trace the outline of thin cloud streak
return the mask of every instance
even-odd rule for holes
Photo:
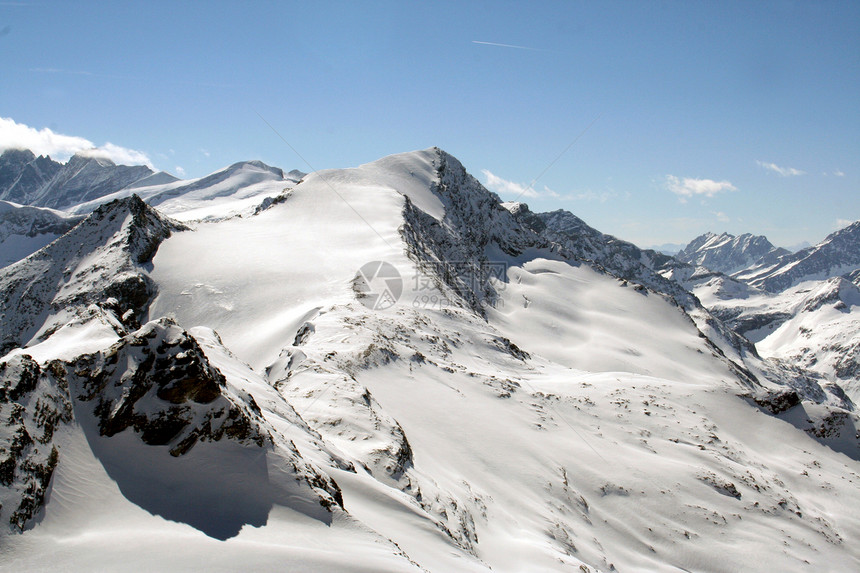
[[[539,48],[507,44],[501,43],[481,41],[473,40],[472,43],[475,44],[491,46],[508,48],[525,50],[534,51],[546,51]]]

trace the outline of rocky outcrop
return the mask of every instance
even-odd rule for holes
[[[0,364],[0,518],[18,532],[37,521],[49,494],[54,470],[65,461],[62,445],[54,438],[64,426],[72,433],[82,431],[94,454],[128,500],[168,519],[185,522],[213,537],[223,540],[236,534],[246,524],[263,525],[274,502],[291,505],[319,519],[343,503],[339,487],[330,477],[304,460],[294,444],[274,429],[250,392],[227,378],[209,358],[200,342],[170,319],[159,319],[126,336],[108,348],[67,361],[53,360],[40,365],[28,355],[13,355]],[[302,421],[293,410],[301,434]],[[221,461],[212,467],[213,454]],[[181,498],[173,494],[176,490],[185,492]]]
[[[209,363],[196,340],[169,319],[160,319],[123,338],[105,352],[81,356],[65,368],[74,399],[89,408],[94,416],[101,436],[111,437],[130,428],[147,445],[168,446],[171,456],[185,455],[200,441],[216,442],[225,439],[260,447],[271,443],[271,437],[259,426],[262,422],[259,408],[249,394],[243,401],[226,393],[225,377]]]
[[[679,304],[687,308],[693,307],[698,303],[682,286],[661,276],[660,272],[678,263],[671,257],[652,250],[643,250],[630,243],[600,232],[587,225],[584,221],[567,211],[561,210],[545,213],[532,213],[525,203],[506,203],[505,205],[518,220],[545,239],[560,246],[563,253],[568,257],[586,261],[624,280],[639,284],[671,297]]]
[[[30,525],[42,509],[59,456],[54,435],[60,427],[72,421],[72,407],[67,386],[55,362],[42,369],[29,355],[18,355],[0,364],[0,456],[0,523],[6,524],[16,531],[22,531]]]

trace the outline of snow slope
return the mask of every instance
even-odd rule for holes
[[[433,148],[389,157],[362,167],[313,173],[272,200],[275,178],[241,217],[187,215],[194,228],[186,230],[137,205],[146,229],[170,225],[135,271],[152,287],[137,330],[116,323],[112,308],[76,314],[44,337],[22,336],[3,362],[15,365],[29,352],[43,371],[56,358],[68,378],[75,416],[51,437],[59,455],[45,506],[21,534],[3,536],[5,564],[14,569],[212,570],[391,571],[753,571],[765,562],[774,570],[854,570],[860,563],[860,518],[853,510],[860,502],[856,415],[826,403],[799,399],[783,410],[772,393],[788,390],[760,374],[765,364],[734,344],[704,310],[613,274],[526,227],[451,156]],[[204,511],[168,512],[169,489],[154,489],[137,471],[163,473],[186,484],[210,483],[226,498],[246,499],[252,489],[293,493],[248,500],[230,532],[213,531]],[[128,235],[130,219],[117,227],[107,224],[78,256],[35,254],[33,260],[58,260],[58,268],[108,268],[128,263],[109,246],[128,239],[134,253],[140,235]],[[245,438],[228,439],[203,422],[232,409],[248,424]],[[15,439],[2,433],[0,447],[9,452]],[[804,427],[805,420],[832,420],[825,426]],[[372,296],[384,288],[397,301]],[[22,378],[9,369],[9,389]],[[187,419],[180,432],[162,433]],[[165,358],[146,367],[148,355]],[[194,431],[199,439],[182,453]],[[26,274],[22,265],[7,280]],[[261,447],[246,437],[263,436]],[[88,340],[87,356],[76,355]]]
[[[823,281],[812,281],[803,283],[773,298],[772,307],[779,304],[790,305],[787,320],[766,330],[757,347],[763,355],[790,361],[822,375],[833,382],[842,382],[854,403],[860,403],[857,380],[860,375],[860,291],[855,285],[840,277]]]

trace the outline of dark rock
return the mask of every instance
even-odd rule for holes
[[[784,390],[777,392],[771,392],[759,397],[753,397],[754,402],[767,411],[775,415],[788,410],[800,404],[802,400],[796,390]]]

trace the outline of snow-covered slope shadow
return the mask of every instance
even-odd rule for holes
[[[273,505],[273,493],[268,478],[265,450],[252,451],[232,444],[213,444],[198,448],[179,460],[172,459],[164,448],[153,448],[141,443],[133,434],[126,433],[110,439],[99,436],[94,422],[82,423],[90,448],[127,499],[149,512],[169,520],[185,523],[216,539],[224,540],[237,535],[245,524],[257,527],[265,525]]]
[[[128,500],[153,514],[187,524],[221,541],[234,536],[246,525],[258,527],[266,525],[269,513],[275,502],[330,524],[331,517],[325,506],[334,502],[320,499],[296,471],[301,465],[275,446],[259,407],[250,395],[235,391],[218,369],[211,364],[194,337],[166,319],[150,323],[102,352],[83,356],[66,367],[75,416],[94,454]]]

